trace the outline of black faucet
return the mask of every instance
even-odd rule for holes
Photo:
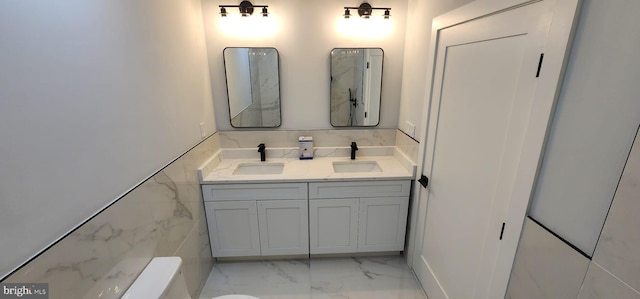
[[[260,152],[260,157],[261,161],[266,161],[266,156],[265,145],[266,144],[262,143],[258,145],[258,152]]]
[[[352,142],[351,145],[351,160],[355,160],[356,156],[356,152],[358,149],[356,142]]]

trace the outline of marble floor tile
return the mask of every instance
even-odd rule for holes
[[[252,262],[220,263],[215,265],[201,293],[200,299],[210,298],[230,294],[243,294],[250,295],[264,299],[278,298],[323,299],[337,298],[348,299],[374,298],[395,299],[427,299],[402,256],[385,257],[341,258],[316,258],[309,260],[262,261]]]

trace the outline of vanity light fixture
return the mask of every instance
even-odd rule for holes
[[[219,5],[220,9],[220,14],[222,17],[226,17],[228,13],[227,12],[226,8],[233,7],[234,7],[238,8],[240,13],[243,17],[247,17],[253,14],[254,10],[254,8],[258,7],[262,8],[262,15],[263,17],[267,17],[269,13],[268,12],[268,6],[266,5],[253,5],[250,1],[244,0],[238,5]]]
[[[373,9],[374,10],[384,10],[384,12],[383,17],[388,20],[390,16],[390,12],[391,8],[381,7],[372,7],[369,3],[365,2],[356,7],[344,7],[345,11],[344,15],[345,19],[347,19],[351,17],[350,10],[353,9],[357,9],[358,13],[359,16],[366,19],[369,19],[372,14]]]

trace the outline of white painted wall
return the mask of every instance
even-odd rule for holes
[[[423,109],[426,109],[426,103],[428,99],[427,91],[430,90],[430,86],[426,86],[427,68],[428,63],[431,28],[433,18],[461,6],[471,2],[474,0],[452,0],[448,1],[434,0],[409,0],[408,3],[406,26],[406,38],[404,50],[404,64],[402,72],[402,81],[398,128],[418,141],[424,128],[419,128],[422,121]],[[410,134],[407,126],[408,121],[416,126],[414,134]]]
[[[640,37],[635,19],[640,9],[640,2],[624,0],[607,1],[585,0],[564,83],[553,122],[540,176],[530,210],[530,215],[580,249],[592,255],[640,121],[640,58]]]
[[[392,7],[390,22],[393,28],[389,35],[382,37],[360,37],[346,36],[336,29],[337,23],[343,20],[344,6],[358,6],[362,1],[326,0],[289,0],[284,1],[265,0],[254,4],[269,5],[270,17],[279,27],[272,36],[255,37],[255,31],[262,30],[261,26],[250,28],[250,32],[238,35],[232,35],[228,33],[229,28],[221,28],[218,4],[235,4],[235,1],[203,0],[203,12],[214,100],[216,111],[217,129],[222,130],[231,130],[224,74],[222,53],[224,48],[233,46],[246,47],[274,47],[278,49],[280,57],[280,74],[283,123],[279,129],[298,130],[323,129],[332,128],[329,119],[329,57],[332,48],[341,47],[381,47],[384,51],[384,66],[382,96],[381,119],[378,128],[397,128],[404,49],[404,36],[407,0],[382,0],[368,1],[375,7]],[[237,14],[237,9],[228,9],[229,13]]]
[[[0,277],[20,264],[148,176],[201,140],[199,122],[205,122],[206,134],[212,134],[215,129],[200,4],[200,0],[180,1],[73,0],[69,1],[3,1],[0,6],[0,167]]]

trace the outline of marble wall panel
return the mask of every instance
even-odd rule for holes
[[[196,170],[206,162],[219,148],[219,143],[214,135],[198,145],[157,173],[75,230],[50,248],[8,277],[3,282],[49,283],[51,298],[119,298],[153,257],[181,255],[189,269],[188,284],[194,297],[208,276],[203,273],[212,267],[212,259],[203,253],[209,241],[206,229],[202,199]]]
[[[632,151],[628,159],[603,229],[594,254],[593,261],[635,289],[640,291],[640,172],[640,138],[636,138]]]
[[[590,260],[576,251],[558,238],[530,219],[526,219],[514,264],[508,290],[508,298],[519,299],[562,298],[576,298],[580,289],[585,275],[589,266]]]
[[[178,250],[175,255],[181,257],[183,261],[183,271],[187,283],[187,287],[192,298],[197,298],[200,289],[202,285],[202,280],[207,278],[211,269],[211,267],[207,265],[212,264],[213,259],[211,256],[210,251],[206,256],[201,254],[202,243],[206,239],[207,244],[209,242],[208,235],[202,234],[202,230],[207,231],[206,220],[204,217],[199,219],[197,225],[195,225]],[[202,272],[206,269],[206,274]],[[202,223],[206,223],[203,227]]]
[[[199,278],[201,283],[199,291],[204,287],[201,280],[207,280],[213,268],[215,259],[212,257],[211,246],[208,231],[208,227],[204,212],[204,209],[202,212],[202,217],[199,223],[198,237],[199,243],[198,247],[200,259],[199,260],[199,268],[200,274]]]
[[[349,146],[353,140],[360,146],[391,146],[395,145],[396,137],[396,129],[362,129],[360,130],[323,130],[301,131],[285,131],[281,130],[261,131],[225,131],[219,132],[221,148],[255,148],[260,143],[265,143],[267,148],[284,147],[298,147],[298,136],[313,136],[314,140],[314,147],[324,147]]]
[[[136,198],[139,192],[137,189],[124,198],[131,199],[125,203],[121,201],[108,208],[93,219],[78,229],[12,275],[3,282],[22,282],[49,283],[49,293],[51,298],[76,298],[91,297],[89,293],[104,294],[104,298],[118,298],[136,277],[149,260],[145,248],[138,246],[139,234],[150,215]]]
[[[196,222],[199,215],[198,207],[195,200],[188,200],[188,185],[186,181],[186,174],[184,170],[183,162],[180,158],[137,188],[142,190],[144,195],[138,199],[144,207],[150,207],[146,210],[150,217],[145,217],[145,222],[140,235],[140,244],[147,249],[150,256],[168,256],[175,253]]]
[[[640,299],[640,221],[640,164],[640,138],[636,138],[626,164],[594,253],[593,259],[590,263],[587,273],[580,288],[574,288],[579,291],[578,299],[600,299],[619,298]],[[529,294],[542,298],[534,289],[539,288],[549,288],[540,281],[546,281],[550,278],[558,279],[556,273],[562,273],[571,264],[568,259],[554,259],[539,252],[527,253],[522,247],[529,242],[533,242],[524,230],[521,242],[512,274],[509,298],[513,299],[526,298]],[[521,260],[523,255],[538,255],[538,258],[530,258],[531,262],[524,264]],[[561,298],[576,298],[571,294]],[[540,271],[543,267],[549,271]]]
[[[578,299],[640,299],[640,293],[629,286],[612,275],[597,264],[592,262],[579,295]]]
[[[399,130],[397,130],[395,144],[399,151],[408,157],[413,163],[417,163],[418,157],[419,143]]]

